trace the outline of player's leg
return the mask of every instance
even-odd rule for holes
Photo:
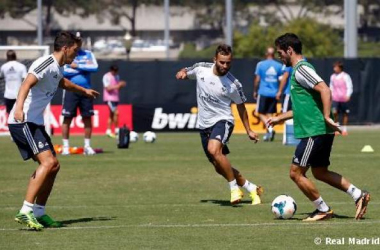
[[[115,108],[113,120],[114,130],[116,135],[120,134],[119,133],[119,112],[117,106],[119,104],[115,103]]]
[[[92,155],[96,154],[94,150],[92,149],[91,145],[92,125],[92,117],[94,114],[93,104],[93,100],[82,95],[80,98],[79,108],[81,113],[82,118],[84,125],[84,154],[87,155]]]
[[[313,167],[312,170],[313,174],[316,179],[324,182],[336,188],[345,192],[351,196],[354,201],[356,205],[356,213],[355,218],[359,219],[363,217],[366,211],[368,203],[370,200],[370,196],[369,192],[360,189],[355,186],[351,183],[344,177],[337,173],[329,170],[328,167],[330,163],[329,159],[333,143],[334,135],[326,135],[320,138],[323,139],[318,155],[314,161],[314,165],[322,167]]]
[[[262,195],[264,191],[263,187],[255,185],[256,184],[252,183],[248,180],[242,176],[242,175],[236,168],[232,167],[233,173],[238,185],[244,189],[248,192],[250,197],[252,201],[252,205],[255,205],[263,203],[262,202]]]
[[[305,219],[305,221],[314,221],[326,219],[331,218],[333,214],[332,210],[327,206],[313,182],[306,176],[306,172],[308,171],[310,164],[312,158],[319,146],[319,141],[315,141],[315,137],[311,137],[307,138],[303,138],[300,143],[299,143],[295,152],[290,170],[290,177],[296,184],[303,193],[307,196],[310,201],[312,201],[316,209],[310,216]]]
[[[75,93],[64,90],[63,95],[63,100],[62,115],[64,118],[62,124],[62,134],[63,148],[62,155],[69,155],[70,153],[69,148],[70,126],[73,118],[77,116],[78,97]]]
[[[348,116],[350,112],[348,102],[344,102],[343,104],[342,102],[342,112],[343,116],[342,123],[343,124],[342,129],[342,135],[348,135],[347,130],[348,120]]]
[[[106,134],[108,137],[115,138],[115,136],[112,132],[112,126],[114,123],[114,110],[113,105],[111,101],[107,101],[106,103],[109,109],[109,117],[107,123],[107,127]]]

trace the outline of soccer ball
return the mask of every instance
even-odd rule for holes
[[[287,195],[280,195],[273,200],[271,207],[272,212],[278,220],[279,219],[291,219],[296,212],[297,208],[297,206],[293,198]]]
[[[144,133],[143,136],[143,140],[148,143],[152,143],[155,142],[156,138],[156,134],[154,132],[148,131]]]
[[[138,132],[137,134],[135,131],[131,131],[130,134],[130,142],[137,142],[139,138]]]

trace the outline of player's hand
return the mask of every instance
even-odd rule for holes
[[[349,102],[350,101],[350,97],[346,97],[346,102]]]
[[[267,127],[272,126],[272,127],[281,122],[281,119],[277,116],[273,117],[268,118],[267,122],[266,120],[266,125]]]
[[[281,92],[277,92],[276,96],[276,100],[278,100],[278,102],[281,98]]]
[[[250,130],[248,133],[249,139],[254,141],[256,144],[259,140],[258,134],[253,131]]]
[[[120,87],[125,87],[126,86],[126,82],[124,81],[120,81],[119,84]]]
[[[70,67],[74,69],[78,67],[79,66],[75,63],[73,61],[70,65]]]
[[[14,120],[19,123],[22,123],[24,120],[24,112],[21,110],[15,110],[14,115]]]
[[[325,121],[328,125],[330,127],[335,131],[340,132],[338,133],[342,133],[342,132],[340,128],[340,124],[335,122],[329,117],[325,117]]]
[[[185,79],[187,78],[187,74],[185,70],[181,70],[179,71],[178,71],[176,75],[176,79],[181,80]]]
[[[96,91],[92,89],[86,89],[84,94],[88,97],[89,97],[94,99],[99,96],[99,92]]]
[[[257,99],[258,95],[256,91],[254,92],[253,93],[253,98],[256,99]]]

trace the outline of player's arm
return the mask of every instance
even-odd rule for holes
[[[31,88],[36,85],[38,81],[37,77],[33,74],[29,73],[24,81],[21,86],[19,90],[15,105],[15,107],[14,118],[16,122],[23,122],[24,120],[24,114],[23,109],[25,100],[27,97]]]
[[[255,75],[254,82],[254,87],[253,96],[256,100],[257,99],[258,93],[258,89],[260,81],[261,80],[259,75]]]
[[[87,62],[84,64],[80,64],[72,63],[70,66],[70,67],[81,71],[90,72],[96,72],[98,69],[98,64],[96,59],[93,53],[92,52],[88,52],[90,53],[87,53],[88,57]]]
[[[237,104],[237,108],[238,110],[239,116],[250,139],[255,141],[256,144],[259,140],[258,136],[255,132],[250,129],[249,120],[247,113],[247,111],[244,103],[240,103],[242,104]]]
[[[188,79],[187,73],[187,69],[186,68],[182,68],[182,69],[178,71],[176,75],[176,79],[181,80]]]
[[[95,98],[100,95],[99,94],[98,92],[92,89],[87,89],[73,83],[67,79],[66,78],[62,78],[59,84],[59,87],[66,90],[82,94],[88,97],[96,99]]]
[[[126,86],[126,82],[124,81],[118,81],[118,84],[116,85],[111,85],[111,80],[108,74],[106,74],[105,76],[104,74],[103,81],[103,86],[107,91],[111,91],[117,89],[119,89]]]
[[[289,72],[285,71],[282,76],[280,82],[278,91],[276,95],[276,99],[279,100],[281,99],[281,96],[283,92],[283,90],[287,82],[289,76]]]
[[[279,115],[280,116],[275,116],[268,118],[267,122],[266,123],[267,126],[273,126],[277,125],[277,124],[282,122],[293,118],[293,111],[291,110],[289,111],[288,111]]]
[[[196,78],[196,76],[200,67],[210,67],[214,64],[210,63],[204,62],[198,62],[200,63],[195,63],[193,66],[189,67],[183,68],[177,72],[176,77],[176,79],[181,80],[188,79],[195,80]]]
[[[353,92],[353,86],[351,77],[347,74],[345,74],[345,81],[347,90],[346,99],[347,103],[349,101]]]

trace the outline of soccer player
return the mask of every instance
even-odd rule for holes
[[[291,96],[293,104],[293,111],[289,111],[278,116],[268,119],[268,125],[272,126],[282,121],[293,118],[295,137],[302,139],[297,147],[292,162],[290,170],[290,177],[307,197],[312,201],[316,209],[310,216],[304,219],[304,221],[317,221],[331,218],[333,215],[333,210],[325,203],[315,185],[305,176],[310,167],[315,178],[349,194],[353,199],[356,205],[356,211],[355,218],[360,219],[364,216],[371,195],[366,191],[359,189],[338,173],[329,170],[330,161],[329,160],[334,138],[334,131],[341,132],[338,124],[333,121],[331,113],[331,93],[329,88],[317,73],[312,65],[304,60],[302,56],[302,43],[296,35],[291,33],[287,33],[275,39],[275,44],[279,55],[284,64],[294,67],[291,77]]]
[[[62,126],[63,146],[62,155],[70,155],[69,147],[69,141],[70,125],[73,118],[77,116],[77,109],[79,106],[84,125],[84,155],[94,155],[96,153],[91,146],[92,122],[91,118],[94,114],[93,105],[93,99],[86,96],[80,93],[75,93],[64,91],[63,94],[63,104],[62,115],[64,118]],[[91,51],[82,49],[82,45],[81,45],[77,55],[73,62],[69,65],[65,65],[64,70],[64,76],[74,83],[84,88],[89,89],[91,88],[91,73],[98,71],[98,65],[95,56]],[[76,36],[80,37],[79,31]]]
[[[119,90],[127,85],[125,81],[120,81],[120,78],[118,74],[118,66],[111,64],[110,71],[103,76],[103,99],[109,108],[110,112],[110,117],[109,115],[107,126],[106,135],[114,139],[118,133],[119,128],[118,127],[118,120],[119,114],[117,108],[119,101]],[[111,130],[113,124],[115,129],[115,135]]]
[[[216,172],[224,177],[229,183],[231,194],[230,203],[235,204],[240,202],[244,193],[240,190],[239,186],[247,190],[252,200],[252,205],[260,204],[262,189],[244,178],[237,169],[233,168],[229,160],[226,156],[229,152],[227,144],[234,127],[234,118],[231,111],[231,102],[236,103],[240,118],[241,118],[249,139],[258,142],[258,135],[250,129],[247,113],[244,103],[246,99],[243,92],[241,83],[229,72],[232,61],[232,51],[230,46],[222,44],[218,46],[215,53],[214,63],[197,63],[190,67],[182,69],[176,74],[176,79],[189,79],[196,80],[197,84],[198,122],[200,130],[201,141],[206,155],[215,168]]]
[[[0,69],[0,78],[5,78],[5,87],[4,98],[6,109],[7,114],[9,114],[15,103],[16,99],[20,86],[27,74],[27,70],[25,65],[17,61],[17,57],[15,51],[9,49],[6,54],[7,58],[7,63],[3,64]]]
[[[50,137],[45,131],[43,113],[46,107],[50,102],[56,92],[58,87],[86,95],[90,98],[95,98],[99,93],[91,89],[86,89],[74,84],[63,77],[63,65],[71,63],[76,55],[80,44],[80,39],[68,32],[60,32],[56,37],[54,43],[54,50],[53,54],[38,58],[30,67],[28,74],[19,91],[16,102],[8,118],[9,130],[24,160],[32,159],[40,164],[30,178],[26,194],[25,200],[21,209],[14,219],[18,222],[24,224],[33,229],[40,230],[44,227],[60,227],[62,224],[54,220],[45,213],[45,206],[50,195],[57,174],[60,168]]]
[[[333,109],[334,119],[337,123],[339,119],[339,113],[343,114],[343,118],[342,135],[348,135],[347,131],[348,115],[350,111],[349,108],[348,103],[350,99],[353,92],[353,87],[351,77],[347,73],[343,71],[344,67],[342,62],[338,61],[334,63],[333,68],[334,72],[331,76],[330,81],[330,87],[332,94],[333,105]]]
[[[267,124],[267,119],[277,112],[277,106],[276,94],[278,93],[279,83],[279,78],[282,74],[282,65],[274,59],[274,55],[275,51],[273,47],[268,47],[266,53],[266,59],[259,62],[256,66],[254,82],[254,91],[253,96],[257,101],[257,113],[259,113],[260,120],[265,124]],[[272,127],[267,127],[267,132],[264,137],[264,141],[274,141],[275,132]]]

